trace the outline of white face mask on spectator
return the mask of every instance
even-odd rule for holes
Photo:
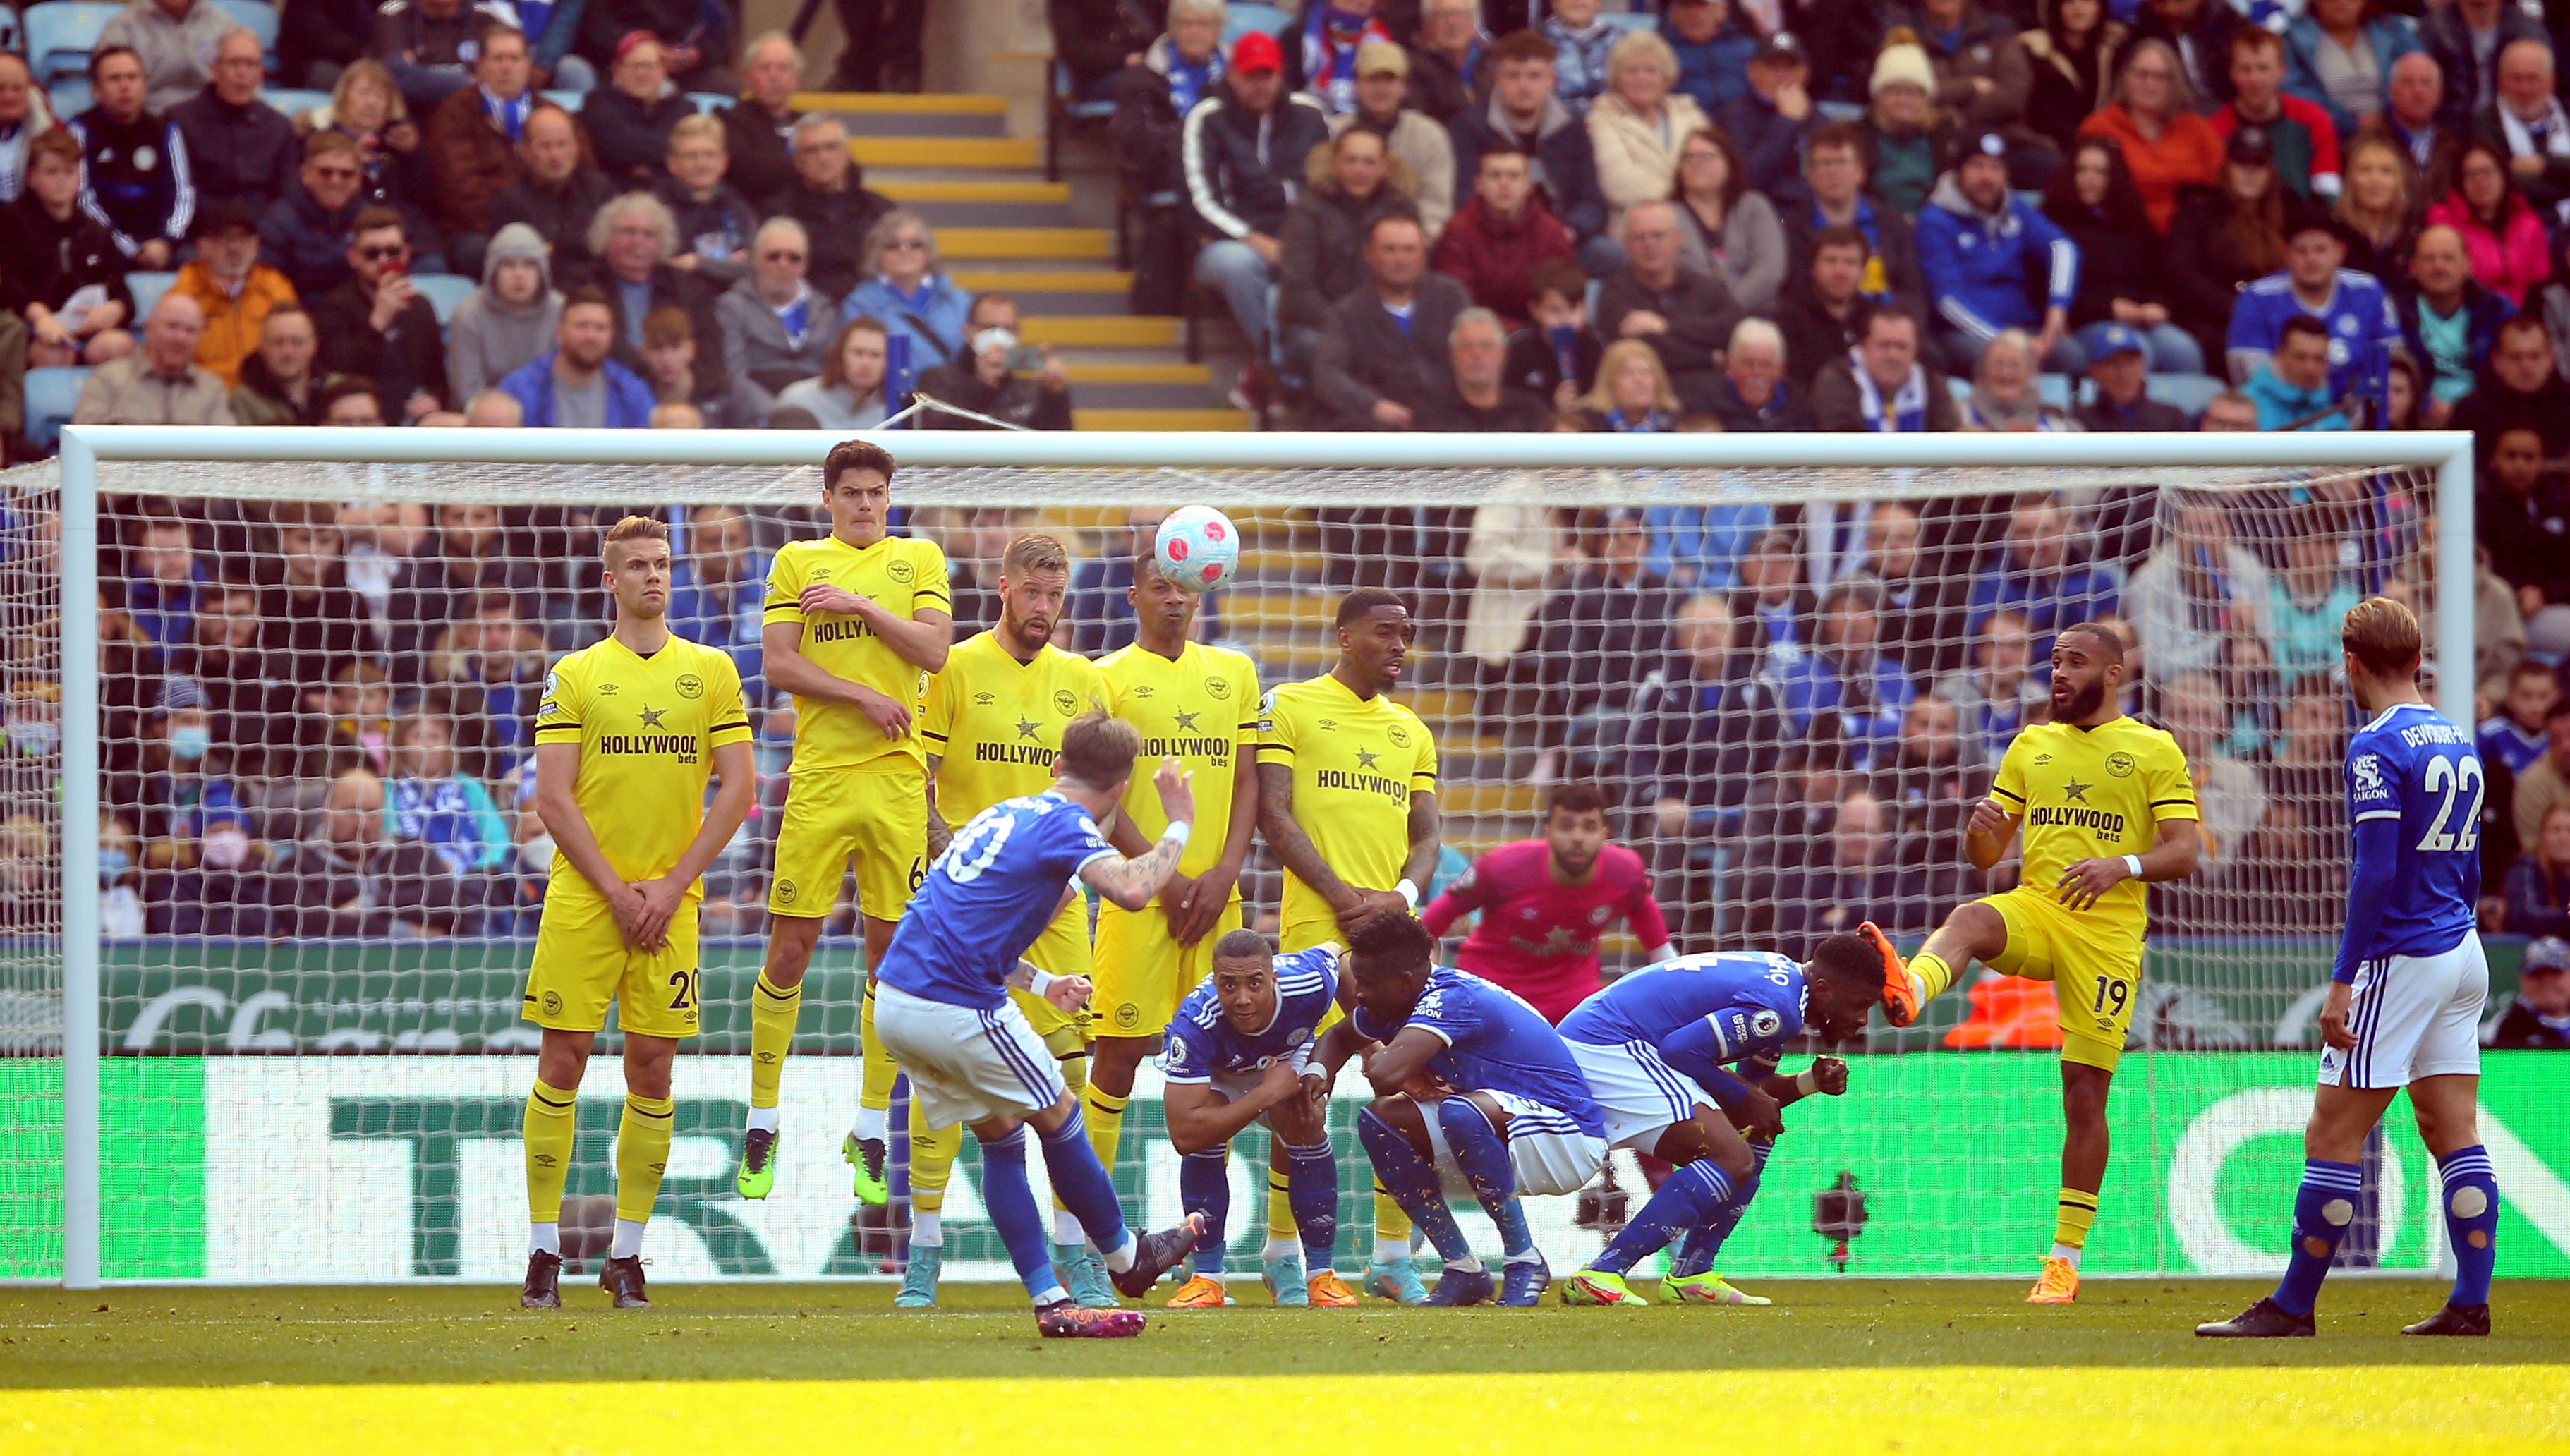
[[[248,857],[249,839],[237,827],[222,826],[211,831],[202,840],[203,861],[211,868],[227,871],[239,868]]]

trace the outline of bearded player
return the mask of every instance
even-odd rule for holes
[[[1068,551],[1054,536],[1028,533],[1009,543],[999,579],[1000,621],[957,646],[931,686],[920,728],[933,800],[926,815],[930,853],[943,854],[958,827],[998,803],[1043,793],[1051,783],[1068,724],[1102,705],[1106,688],[1093,664],[1053,644],[1071,574]],[[944,1197],[962,1140],[956,1131],[927,1129],[916,1103],[912,1113],[910,1256],[897,1306],[933,1306],[942,1262]],[[1012,996],[1075,1097],[1086,1087],[1086,1012],[1071,1012],[1019,989]],[[1087,904],[1075,896],[1065,902],[1025,954],[1028,961],[1054,977],[1088,977],[1092,967]],[[1115,1307],[1105,1271],[1083,1247],[1079,1221],[1057,1201],[1053,1266],[1084,1308]]]
[[[532,1233],[522,1307],[559,1308],[560,1209],[574,1151],[578,1094],[592,1046],[614,1005],[625,1043],[626,1105],[616,1145],[617,1220],[601,1279],[617,1307],[648,1307],[640,1250],[673,1138],[670,1071],[678,1042],[699,1028],[697,903],[701,874],[742,822],[755,792],[750,737],[736,669],[727,654],[675,638],[664,623],[672,556],[664,523],[629,516],[606,533],[604,583],[617,601],[617,625],[607,639],[564,658],[548,677],[535,728],[539,816],[556,846],[523,1014],[542,1028],[539,1066],[522,1127]],[[704,803],[709,770],[720,782],[710,810]]]
[[[1259,830],[1285,872],[1281,910],[1281,950],[1288,955],[1330,942],[1351,943],[1357,928],[1386,913],[1410,920],[1436,865],[1442,833],[1437,794],[1438,747],[1423,721],[1388,696],[1402,674],[1414,627],[1400,596],[1383,588],[1362,588],[1343,597],[1334,619],[1339,656],[1330,673],[1274,689],[1263,707],[1257,765]],[[1428,1293],[1411,1260],[1411,1222],[1399,1202],[1378,1184],[1374,1253],[1363,1287],[1404,1304],[1424,1304]],[[1268,1224],[1271,1240],[1294,1236],[1289,1201],[1272,1170]]]
[[[1201,598],[1161,573],[1148,543],[1137,539],[1128,598],[1135,616],[1135,640],[1098,662],[1108,713],[1140,729],[1141,745],[1134,778],[1109,837],[1122,850],[1136,853],[1162,828],[1159,805],[1146,780],[1162,757],[1176,757],[1192,775],[1199,828],[1179,866],[1150,905],[1135,913],[1101,902],[1095,935],[1096,1041],[1084,1106],[1089,1135],[1101,1163],[1112,1173],[1118,1158],[1123,1115],[1138,1065],[1155,1050],[1183,999],[1197,994],[1213,969],[1215,944],[1243,924],[1238,880],[1255,823],[1258,676],[1253,662],[1239,653],[1190,641]],[[1276,1289],[1281,1302],[1302,1302],[1308,1287],[1299,1276]]]
[[[2080,622],[2057,634],[2051,657],[2051,722],[2022,728],[2004,754],[1990,794],[1977,804],[1966,827],[1964,853],[1978,871],[1998,864],[2022,825],[2025,837],[2019,886],[1955,908],[1902,974],[1891,946],[1870,924],[1863,931],[1893,969],[1886,988],[1891,1021],[1906,1026],[1974,959],[2006,975],[2053,981],[2062,1036],[2061,1067],[2065,1133],[2054,1241],[2027,1302],[2066,1305],[2077,1298],[2079,1257],[2096,1213],[2110,1147],[2105,1103],[2134,1012],[2142,966],[2148,882],[2185,879],[2195,871],[2199,853],[2197,796],[2184,754],[2169,734],[2124,717],[2118,703],[2126,664],[2119,637],[2108,627]]]
[[[1455,956],[1457,966],[1507,988],[1555,1024],[1602,987],[1597,944],[1603,931],[1620,920],[1629,926],[1655,964],[1676,956],[1642,858],[1624,846],[1608,843],[1603,795],[1592,783],[1564,783],[1550,791],[1539,837],[1499,846],[1481,857],[1420,913],[1431,934],[1441,937],[1466,914],[1482,917]]]
[[[856,438],[832,447],[823,465],[823,503],[831,518],[830,536],[781,548],[772,567],[761,638],[766,679],[795,699],[796,725],[787,797],[777,835],[765,962],[753,988],[750,1109],[735,1189],[743,1199],[763,1200],[773,1188],[781,1078],[799,1014],[802,979],[853,860],[870,981],[860,1021],[865,1064],[858,1137],[872,1135],[870,1152],[857,1159],[856,1195],[871,1206],[883,1204],[882,1127],[896,1072],[873,1033],[872,983],[908,898],[924,877],[927,855],[926,774],[915,726],[930,676],[945,667],[953,634],[945,557],[933,542],[888,536],[894,459],[881,446]]]

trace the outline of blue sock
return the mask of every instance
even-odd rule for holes
[[[1720,1241],[1707,1226],[1683,1231],[1670,1248],[1668,1274],[1672,1277],[1689,1277],[1711,1271],[1719,1251]]]
[[[1448,1097],[1437,1105],[1436,1114],[1448,1148],[1475,1195],[1499,1230],[1504,1259],[1514,1261],[1536,1256],[1530,1228],[1516,1196],[1512,1164],[1506,1143],[1478,1104],[1469,1097]]]
[[[1083,1118],[1075,1104],[1068,1118],[1051,1133],[1043,1135],[1043,1151],[1055,1197],[1077,1218],[1090,1243],[1102,1254],[1114,1254],[1128,1237],[1112,1182],[1087,1141]]]
[[[1703,1224],[1681,1236],[1679,1253],[1691,1262],[1700,1259],[1693,1267],[1680,1268],[1674,1255],[1670,1272],[1681,1276],[1709,1271],[1718,1258],[1720,1248],[1737,1226],[1756,1193],[1773,1151],[1772,1141],[1752,1140],[1750,1144],[1755,1164],[1753,1176],[1747,1183],[1735,1185],[1730,1197],[1717,1206],[1712,1214]]]
[[[2362,1190],[2359,1165],[2308,1159],[2303,1181],[2296,1196],[2293,1238],[2288,1267],[2273,1296],[2275,1304],[2298,1317],[2310,1315],[2339,1245],[2352,1222],[2356,1202]]]
[[[1678,1169],[1590,1263],[1591,1268],[1618,1274],[1626,1272],[1636,1261],[1668,1243],[1676,1234],[1709,1222],[1719,1206],[1731,1198],[1735,1190],[1730,1178],[1712,1162],[1701,1160]]]
[[[1357,1132],[1383,1187],[1411,1216],[1417,1228],[1426,1232],[1449,1265],[1477,1269],[1480,1263],[1445,1201],[1441,1181],[1429,1159],[1410,1144],[1406,1137],[1369,1108],[1359,1114]]]
[[[1289,1206],[1303,1244],[1306,1275],[1315,1274],[1333,1267],[1337,1232],[1337,1168],[1332,1148],[1326,1139],[1311,1145],[1286,1145]]]
[[[1219,1275],[1224,1269],[1225,1233],[1230,1192],[1228,1182],[1228,1145],[1184,1156],[1181,1161],[1179,1183],[1182,1211],[1203,1214],[1203,1226],[1192,1254],[1192,1267],[1198,1274]]]
[[[1026,1129],[1022,1126],[1003,1139],[981,1143],[983,1200],[991,1219],[1003,1238],[1013,1263],[1031,1296],[1041,1296],[1061,1286],[1051,1261],[1047,1223],[1032,1193],[1027,1164]]]
[[[2485,1147],[2477,1145],[2453,1152],[2438,1161],[2443,1182],[2446,1224],[2457,1270],[2449,1301],[2458,1305],[2487,1304],[2494,1265],[2499,1200],[2494,1174]]]

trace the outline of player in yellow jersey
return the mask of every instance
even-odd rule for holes
[[[1003,556],[999,585],[1000,617],[996,626],[957,645],[930,688],[918,734],[928,757],[927,835],[931,859],[943,853],[954,831],[997,802],[1050,790],[1065,728],[1078,715],[1103,706],[1107,691],[1094,663],[1052,644],[1070,582],[1070,557],[1060,540],[1032,533],[1013,540]],[[912,1219],[909,1261],[895,1303],[902,1308],[933,1306],[942,1259],[942,1205],[961,1135],[957,1127],[930,1132],[915,1103],[910,1123]],[[1075,1097],[1086,1088],[1086,1013],[1068,1013],[1041,997],[1014,991],[1012,997],[1061,1064],[1064,1081]],[[1092,968],[1088,913],[1084,899],[1073,894],[1024,958],[1054,977],[1086,977]],[[1078,1222],[1057,1203],[1053,1264],[1071,1294],[1087,1308],[1117,1307],[1103,1264],[1086,1247]]]
[[[1169,754],[1193,771],[1197,830],[1177,870],[1149,907],[1133,913],[1101,902],[1095,944],[1095,1007],[1101,1020],[1086,1100],[1086,1127],[1100,1161],[1111,1174],[1116,1164],[1123,1115],[1139,1063],[1156,1050],[1179,1003],[1212,973],[1212,949],[1225,933],[1242,926],[1242,905],[1237,883],[1254,828],[1259,696],[1256,666],[1242,654],[1189,641],[1202,598],[1161,573],[1148,542],[1137,540],[1128,599],[1135,616],[1135,641],[1100,661],[1110,713],[1142,731],[1137,771]],[[1165,825],[1155,795],[1147,786],[1141,794],[1128,789],[1110,839],[1127,852],[1147,844]],[[1310,1285],[1299,1277],[1270,1287],[1280,1304],[1310,1303]],[[1299,1243],[1286,1242],[1299,1268]]]
[[[535,728],[538,815],[556,844],[522,1015],[542,1028],[539,1066],[522,1125],[532,1236],[521,1306],[559,1308],[560,1211],[573,1154],[577,1095],[593,1044],[614,1005],[625,1043],[626,1103],[617,1143],[617,1219],[601,1281],[617,1307],[648,1307],[640,1255],[643,1230],[665,1170],[672,1134],[671,1067],[678,1042],[698,1030],[698,878],[742,822],[755,794],[750,731],[735,666],[725,653],[672,637],[665,624],[671,562],[668,527],[656,520],[629,516],[609,530],[603,549],[605,585],[618,603],[613,635],[560,661],[547,679]],[[709,809],[704,798],[709,774],[720,782]]]
[[[742,1198],[764,1199],[773,1187],[781,1074],[794,1035],[804,973],[853,859],[870,985],[860,1021],[864,1066],[858,1129],[846,1151],[861,1201],[883,1205],[883,1126],[897,1070],[874,1036],[872,981],[908,898],[924,876],[928,851],[924,751],[914,728],[930,676],[944,667],[954,637],[945,557],[935,543],[887,535],[895,461],[879,444],[853,438],[831,448],[823,465],[823,500],[833,528],[825,539],[788,544],[775,557],[764,611],[762,649],[766,680],[795,698],[796,724],[787,797],[776,839],[767,953],[753,992],[750,1109],[736,1188]]]
[[[1995,866],[2023,825],[2023,869],[2017,888],[1957,907],[1909,962],[1907,978],[1880,933],[1865,927],[1894,969],[1887,998],[1896,1025],[1915,1021],[1921,1003],[1945,990],[1975,958],[2005,974],[2053,981],[2063,1037],[2061,1064],[2065,1133],[2054,1241],[2028,1302],[2069,1303],[2076,1299],[2079,1256],[2095,1214],[2109,1152],[2106,1100],[2137,1002],[2146,922],[2146,882],[2185,879],[2198,859],[2197,800],[2185,756],[2168,733],[2124,717],[2117,703],[2125,668],[2121,639],[2109,628],[2083,622],[2058,633],[2052,655],[2051,722],[2022,728],[2005,752],[1990,794],[1976,805],[1964,835],[1966,857],[1980,871]]]
[[[1381,912],[1412,913],[1432,877],[1441,844],[1436,742],[1422,720],[1387,697],[1403,670],[1414,627],[1400,596],[1383,588],[1361,588],[1343,597],[1335,617],[1339,659],[1329,674],[1272,690],[1263,707],[1258,754],[1259,830],[1284,869],[1281,948],[1287,955],[1348,937],[1354,927]],[[1404,1304],[1423,1304],[1428,1294],[1410,1258],[1411,1222],[1378,1184],[1374,1253],[1363,1287]],[[1295,1228],[1278,1180],[1271,1171],[1269,1222],[1270,1238],[1292,1238]]]

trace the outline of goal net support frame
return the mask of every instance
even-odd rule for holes
[[[2436,662],[2460,666],[2473,662],[2474,498],[2472,436],[2451,431],[2406,433],[1538,435],[903,432],[878,436],[909,467],[1128,470],[1156,477],[1132,503],[1202,499],[1214,481],[1190,482],[1187,471],[1282,470],[1699,471],[1796,469],[1818,471],[1993,470],[1990,494],[2026,488],[2022,470],[2433,470],[2436,481]],[[61,441],[62,988],[63,1286],[95,1288],[102,1280],[100,816],[101,804],[101,465],[291,462],[373,465],[767,467],[807,491],[829,446],[846,437],[830,432],[231,428],[73,425]],[[2472,674],[2452,665],[2439,677],[2439,708],[2454,721],[2470,721]],[[1054,505],[1031,474],[1027,492],[982,497],[988,504]],[[1884,490],[1862,491],[1860,473],[1836,499],[1881,499]],[[972,495],[927,500],[906,490],[905,503],[974,504]],[[1472,505],[1430,494],[1409,497],[1412,505]],[[1566,482],[1550,502],[1583,504]],[[1833,499],[1826,481],[1804,499]]]

